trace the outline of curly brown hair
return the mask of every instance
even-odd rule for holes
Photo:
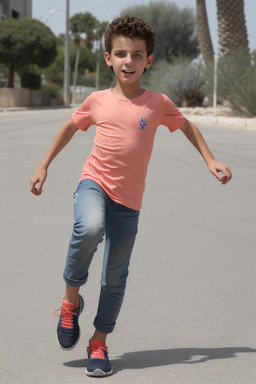
[[[128,37],[132,39],[140,39],[144,40],[146,44],[147,54],[148,56],[153,53],[155,42],[155,34],[153,29],[147,22],[140,18],[133,16],[125,15],[127,16],[119,17],[112,21],[105,33],[105,48],[108,53],[111,54],[112,45],[112,41],[115,37],[120,36]]]

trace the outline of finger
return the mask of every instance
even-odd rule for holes
[[[221,183],[225,185],[226,184],[231,180],[232,176],[232,175],[229,177],[225,177],[225,180]]]
[[[211,171],[214,176],[221,182],[223,181],[223,177],[225,176],[221,176],[217,170],[213,170]]]
[[[231,178],[232,176],[232,174],[229,168],[229,167],[226,166],[221,169],[220,170],[226,177]]]
[[[35,186],[31,185],[30,191],[35,195],[38,196],[39,195],[37,189],[36,190]]]
[[[225,175],[225,179],[223,184],[227,184],[232,178],[232,174],[229,168],[227,166],[225,169],[223,169],[222,173]]]
[[[37,196],[39,195],[37,187],[37,181],[35,181],[31,180],[31,183],[30,190],[33,194]]]
[[[38,195],[42,194],[43,190],[42,191],[43,182],[40,181],[40,183],[39,181],[36,187],[36,188]]]
[[[224,185],[227,183],[227,177],[226,176],[222,177],[222,179],[221,184]]]
[[[225,184],[229,181],[229,178],[227,176],[223,175],[219,174],[221,173],[216,172],[215,174],[214,172],[215,177],[217,178],[219,182],[224,185]]]

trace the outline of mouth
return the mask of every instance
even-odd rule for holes
[[[135,73],[135,71],[127,70],[122,70],[123,73],[127,75],[131,75]]]

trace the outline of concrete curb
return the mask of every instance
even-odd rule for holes
[[[45,110],[64,109],[71,108],[75,107],[73,105],[67,106],[61,105],[59,106],[48,106],[30,107],[1,107],[0,109],[0,113],[20,112],[27,111],[36,111]]]
[[[8,108],[2,107],[0,109],[0,113],[13,112],[19,111],[23,111],[27,110],[27,108],[19,107],[12,107]]]
[[[215,126],[219,126],[248,130],[256,130],[256,119],[254,118],[243,118],[237,117],[215,116],[202,116],[194,114],[184,112],[184,116],[189,120],[192,122],[200,124]],[[180,109],[181,111],[182,113],[182,109]]]

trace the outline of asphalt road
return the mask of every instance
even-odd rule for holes
[[[154,150],[149,169],[139,232],[132,259],[126,297],[115,331],[108,339],[111,360],[114,367],[114,375],[105,379],[108,383],[133,384],[256,384],[256,334],[255,330],[256,308],[255,302],[256,284],[256,209],[255,196],[256,132],[221,128],[199,127],[216,157],[230,166],[234,177],[228,185],[222,187],[208,171],[201,158],[179,131],[171,135],[166,128],[160,127],[157,133]],[[1,363],[0,382],[17,384],[34,383],[92,383],[95,379],[84,376],[87,342],[93,331],[92,321],[95,315],[100,287],[100,272],[104,244],[100,246],[92,264],[89,283],[80,290],[85,300],[85,310],[80,318],[82,334],[78,346],[71,352],[60,351],[55,339],[57,319],[53,317],[54,310],[59,308],[64,291],[62,276],[67,248],[72,226],[72,197],[85,160],[93,144],[94,127],[86,133],[79,132],[51,166],[43,195],[38,198],[29,193],[29,180],[62,123],[71,116],[72,109],[58,109],[5,113],[0,113],[1,215],[1,284]]]

